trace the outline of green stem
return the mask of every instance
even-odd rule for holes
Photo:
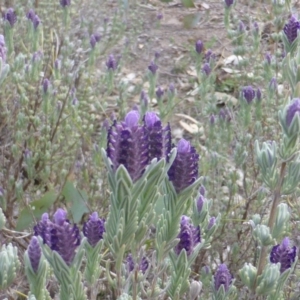
[[[270,227],[270,232],[272,233],[276,217],[276,210],[280,200],[281,194],[281,188],[283,184],[284,177],[286,166],[286,161],[281,164],[280,174],[277,186],[274,192],[273,200],[271,209],[268,224],[269,229]],[[268,252],[268,246],[263,246],[260,255],[258,265],[256,280],[256,282],[254,286],[254,290],[255,290],[257,283],[257,278],[262,274]]]

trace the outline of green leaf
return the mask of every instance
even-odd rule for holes
[[[16,228],[17,231],[21,231],[28,228],[35,220],[36,219],[40,219],[43,213],[45,213],[48,211],[55,201],[57,196],[55,192],[53,191],[48,191],[41,199],[31,202],[30,205],[22,210],[19,216]]]
[[[69,181],[67,181],[63,189],[62,194],[65,198],[66,202],[71,204],[71,205],[70,209],[73,217],[73,222],[77,223],[81,221],[83,215],[90,212],[86,204],[88,199],[88,196],[86,192],[75,188],[73,183]]]
[[[182,3],[184,7],[189,8],[194,8],[195,6],[194,2],[192,1],[194,0],[181,0]]]

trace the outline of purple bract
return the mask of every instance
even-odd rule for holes
[[[88,221],[84,223],[83,228],[83,233],[85,237],[86,235],[87,240],[92,247],[95,247],[98,242],[102,239],[103,239],[103,235],[105,231],[105,220],[98,217],[98,213],[97,212],[93,212],[89,217]]]
[[[181,239],[180,240],[178,244],[176,246],[174,250],[177,255],[179,255],[182,250],[186,250],[187,255],[193,254],[192,253],[196,245],[201,242],[201,238],[200,227],[198,226],[194,226],[194,225],[190,223],[190,218],[186,216],[182,216],[181,219],[180,228],[180,232],[177,238]]]
[[[214,286],[216,291],[218,291],[223,284],[225,292],[227,292],[232,282],[232,278],[233,278],[225,264],[220,264],[222,265],[219,265],[216,272],[214,276]]]
[[[292,16],[287,24],[285,25],[283,30],[286,37],[290,44],[291,44],[294,42],[298,35],[298,32],[300,28],[300,24],[299,20],[297,20],[295,16]]]
[[[178,143],[177,148],[177,154],[175,159],[169,171],[168,170],[169,179],[172,183],[177,193],[181,192],[183,190],[189,186],[194,183],[198,176],[198,164],[199,156],[196,152],[195,148],[187,141],[185,139],[181,139]]]
[[[295,258],[297,254],[297,250],[296,246],[290,247],[290,242],[288,237],[285,237],[281,243],[273,247],[270,254],[270,261],[273,263],[279,263],[281,264],[280,268],[280,272],[282,273],[286,270],[290,268],[295,261]]]

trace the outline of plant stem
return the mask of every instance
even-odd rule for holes
[[[274,226],[276,215],[276,211],[281,195],[281,188],[283,183],[286,166],[286,161],[281,164],[280,174],[277,186],[274,192],[273,200],[271,209],[269,217],[268,226],[270,229],[271,235]],[[268,246],[263,246],[260,255],[258,265],[256,280],[257,284],[257,279],[262,273],[265,263],[266,258],[268,251]],[[256,287],[256,284],[254,286],[254,291]]]

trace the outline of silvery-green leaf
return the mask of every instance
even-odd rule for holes
[[[48,271],[48,265],[44,257],[42,256],[41,256],[38,269],[35,273],[32,268],[31,264],[27,251],[26,251],[24,255],[25,274],[26,274],[30,287],[30,295],[34,295],[37,299],[47,300],[51,299],[50,295],[47,289],[46,288],[46,283]]]

